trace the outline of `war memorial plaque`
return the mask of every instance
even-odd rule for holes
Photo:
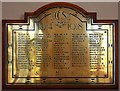
[[[96,20],[96,13],[89,13],[77,6],[69,3],[60,3],[52,3],[44,6],[32,13],[25,13],[25,20],[3,20],[3,29],[2,33],[3,37],[3,52],[2,50],[3,58],[3,70],[2,68],[3,74],[2,84],[3,89],[35,89],[56,88],[58,89],[63,88],[76,88],[89,89],[94,88],[98,89],[102,88],[107,89],[118,89],[118,20]]]

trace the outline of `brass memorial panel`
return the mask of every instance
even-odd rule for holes
[[[12,85],[21,84],[27,84],[31,85],[42,84],[98,84],[115,84],[115,68],[114,51],[115,42],[114,44],[115,35],[114,31],[115,29],[114,24],[110,23],[93,23],[93,18],[88,16],[77,10],[71,8],[63,7],[52,7],[37,15],[33,17],[32,16],[28,17],[28,23],[8,23],[7,26],[8,38],[7,36],[8,41],[8,45],[7,49],[8,53],[7,76],[7,84],[14,84]]]

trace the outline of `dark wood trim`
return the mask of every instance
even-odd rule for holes
[[[37,89],[35,90],[40,89],[118,89],[119,82],[118,71],[118,53],[119,55],[118,50],[118,20],[97,20],[97,14],[95,12],[91,13],[92,12],[86,12],[85,10],[78,6],[70,3],[62,2],[54,2],[56,3],[51,3],[44,6],[40,8],[34,12],[25,12],[24,16],[24,20],[7,20],[9,19],[5,20],[6,19],[2,20],[2,88],[3,90],[8,89],[12,90],[17,89]],[[81,12],[85,15],[93,18],[93,22],[96,23],[114,23],[115,25],[115,43],[116,47],[115,45],[116,51],[115,50],[116,54],[116,64],[115,69],[116,73],[115,80],[116,80],[115,85],[92,85],[88,84],[84,85],[11,85],[13,84],[9,85],[6,85],[5,78],[5,74],[6,76],[5,72],[6,68],[5,70],[5,62],[7,59],[7,57],[5,55],[5,49],[7,45],[6,44],[6,40],[7,36],[6,38],[7,31],[6,24],[9,23],[27,23],[27,21],[28,17],[33,16],[35,16],[41,13],[50,8],[55,7],[59,7],[57,6],[61,7],[62,6],[67,7],[71,8],[70,7]]]
[[[118,22],[117,20],[113,22],[115,22],[115,41],[116,47],[115,45],[116,50],[115,55],[116,59],[115,57],[116,60],[115,71],[116,74],[115,77],[116,83],[115,81],[116,87],[117,88],[119,88],[119,39],[118,41],[119,37],[119,35],[118,37],[119,33],[118,29],[119,31]]]
[[[2,89],[5,89],[5,59],[6,61],[5,54],[5,49],[4,51],[5,47],[5,36],[6,32],[5,27],[5,23],[6,22],[2,21]]]

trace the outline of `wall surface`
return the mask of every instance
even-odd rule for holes
[[[2,2],[0,0],[0,91],[2,87],[2,12],[1,14],[2,10]]]
[[[2,6],[0,9],[2,8],[2,15],[2,19],[23,19],[24,17],[24,12],[32,12],[36,10],[42,6],[49,3],[45,2],[2,2]],[[118,19],[118,3],[116,2],[75,2],[73,3],[81,7],[87,11],[90,12],[97,12],[97,18],[100,19]],[[2,64],[1,59],[2,61],[1,57],[2,49],[1,45],[0,46],[0,68],[1,66],[0,71],[0,90],[1,88],[1,82],[2,84],[1,77],[1,71],[2,67],[1,62]],[[96,90],[99,91],[119,91],[117,90]],[[1,30],[0,32],[0,44],[1,44],[2,44],[1,41]],[[83,91],[83,90],[79,90],[79,91]],[[0,2],[0,6],[1,6],[1,3]],[[86,90],[84,90],[84,91],[88,91]],[[93,91],[92,89],[91,91]]]
[[[2,18],[5,19],[23,19],[24,12],[32,12],[36,10],[42,6],[48,3],[44,2],[46,3],[42,2],[30,2],[32,3],[28,2],[15,2],[17,3],[13,2],[15,3],[11,2],[12,3],[8,2],[10,3],[6,2],[3,2],[2,5]],[[100,3],[102,2],[88,2],[90,3],[86,2],[77,2],[73,3],[81,7],[87,11],[90,12],[97,12],[98,16],[98,19],[118,19],[118,4],[116,1],[116,3],[114,2],[110,3],[106,2]]]

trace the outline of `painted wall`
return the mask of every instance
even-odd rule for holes
[[[2,2],[0,0],[0,91],[2,87]]]
[[[23,19],[24,17],[24,12],[32,12],[36,10],[42,6],[48,3],[46,2],[10,2],[12,3],[8,2],[2,2],[2,7],[1,4],[0,2],[0,9],[2,8],[2,19]],[[74,4],[78,5],[84,9],[89,12],[97,12],[97,15],[98,19],[118,19],[118,3],[116,2],[74,2]],[[1,56],[2,50],[1,52],[2,48],[1,45],[0,45],[0,51],[1,51],[0,54],[0,90],[1,88],[2,81],[1,78],[2,78],[1,76],[2,70],[1,72],[2,66],[2,61],[1,63],[2,59]],[[0,44],[3,44],[2,43],[1,40],[2,40],[1,37],[2,35],[0,30]],[[107,90],[110,91],[116,91],[114,90]],[[84,91],[86,91],[88,90],[84,90]],[[101,90],[99,90],[97,91],[101,91]],[[105,91],[103,89],[102,91]],[[82,91],[83,91],[83,90],[79,90]]]
[[[48,3],[44,2],[46,3],[40,2],[33,2],[35,3],[31,2],[32,3],[24,2],[15,2],[17,3],[13,2],[9,3],[7,2],[3,2],[2,5],[2,18],[5,19],[23,19],[24,12],[32,12],[36,10],[42,6]],[[118,19],[118,3],[116,2],[112,2],[110,3],[106,2],[100,3],[102,2],[88,2],[90,3],[86,2],[84,3],[82,2],[75,2],[77,3],[73,3],[81,7],[87,11],[90,12],[97,12],[98,16],[98,19]]]

